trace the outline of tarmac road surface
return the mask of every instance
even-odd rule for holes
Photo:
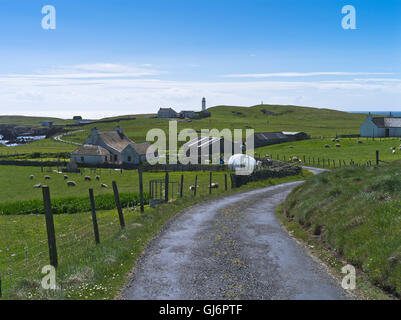
[[[349,299],[348,295],[331,275],[327,273],[326,269],[310,256],[305,248],[296,242],[281,226],[275,215],[276,208],[301,181],[284,184],[227,196],[219,199],[200,203],[182,212],[166,226],[162,232],[151,242],[138,262],[129,284],[122,294],[122,299],[142,300],[151,299],[157,300],[246,299]],[[309,169],[317,174],[320,170]]]

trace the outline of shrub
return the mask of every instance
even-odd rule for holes
[[[66,198],[51,199],[53,214],[72,214],[82,212],[86,212],[91,210],[89,197],[70,197]],[[0,203],[0,215],[10,215],[33,214],[44,214],[43,200],[28,200],[26,201],[21,201],[6,203]],[[116,208],[114,196],[113,194],[104,194],[95,196],[96,210],[110,210]],[[139,205],[139,193],[122,193],[120,196],[121,207],[126,207],[130,205]],[[144,200],[145,204],[149,204],[149,197],[147,193],[144,193]]]

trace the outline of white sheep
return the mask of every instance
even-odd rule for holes
[[[74,181],[68,181],[67,184],[68,187],[75,187],[76,186],[76,182]]]
[[[49,176],[44,176],[45,181],[46,180],[50,180],[52,178]]]
[[[209,187],[213,189],[217,189],[219,186],[219,184],[217,183],[212,183]]]
[[[64,179],[67,180],[69,178],[68,175],[64,175]]]
[[[91,181],[91,177],[87,176],[85,176],[84,179],[86,181]]]
[[[189,189],[190,191],[194,191],[195,189],[195,185],[194,187],[193,185],[189,187]],[[199,185],[197,185],[196,188],[199,188]]]
[[[99,181],[100,180],[100,176],[96,176],[95,179]]]
[[[107,188],[109,187],[105,184],[101,184],[101,188]]]
[[[40,188],[43,186],[41,184],[37,184],[32,187],[36,188]]]
[[[29,179],[30,177],[30,180],[33,180],[34,179],[34,175],[30,175]]]

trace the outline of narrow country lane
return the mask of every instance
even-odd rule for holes
[[[300,245],[283,229],[275,216],[275,211],[278,206],[294,188],[302,182],[294,182],[233,195],[196,205],[183,212],[167,225],[160,235],[151,242],[138,263],[130,283],[122,295],[123,299],[279,299],[347,299],[347,294],[327,272],[325,268],[308,255],[307,250]]]

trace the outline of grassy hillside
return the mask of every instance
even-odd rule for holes
[[[196,130],[216,128],[220,130],[225,129],[253,129],[257,132],[276,131],[304,131],[313,137],[328,136],[334,136],[338,134],[358,134],[361,123],[365,120],[366,116],[361,114],[351,114],[334,110],[292,106],[259,105],[251,107],[218,106],[207,109],[211,112],[211,117],[198,120],[178,119],[178,130],[189,128]],[[114,117],[107,120],[117,119],[115,122],[101,123],[96,123],[76,128],[67,127],[69,131],[85,130],[67,137],[71,141],[82,143],[88,135],[92,127],[96,127],[101,130],[111,130],[117,125],[123,128],[124,132],[135,142],[146,142],[146,134],[150,129],[157,128],[164,130],[168,136],[169,119],[159,119],[153,114]],[[55,143],[49,139],[34,143],[26,146],[12,147],[7,148],[8,152],[16,152],[21,153],[28,152],[57,152],[72,151],[75,147],[59,143]],[[30,117],[0,117],[0,122],[9,123],[27,124],[32,123],[36,124],[45,119]],[[58,123],[64,121],[64,125],[71,120],[50,119]],[[133,119],[118,121],[118,119],[128,117]],[[2,149],[0,153],[6,151]]]
[[[40,122],[45,121],[51,121],[59,125],[64,125],[69,124],[75,122],[72,120],[68,120],[56,118],[46,117],[41,117],[19,116],[9,116],[5,115],[7,116],[0,116],[0,124],[6,124],[22,126],[36,126],[36,127],[40,126]]]
[[[178,120],[178,129],[191,128],[195,130],[208,129],[216,128],[220,130],[225,128],[234,129],[253,129],[257,132],[276,131],[304,131],[313,136],[331,136],[337,134],[358,134],[360,125],[364,120],[366,116],[359,114],[351,114],[333,110],[291,106],[258,105],[251,107],[218,106],[207,109],[211,112],[211,117],[198,120]],[[83,141],[92,127],[96,127],[102,130],[107,130],[112,129],[117,125],[121,126],[126,134],[135,141],[141,142],[145,141],[146,134],[150,129],[159,128],[168,131],[168,119],[159,119],[149,115],[141,117],[135,115],[136,119],[107,123],[96,123],[82,127],[88,131],[79,133],[73,137],[74,141],[79,142]]]
[[[339,169],[316,176],[309,180],[303,185],[297,188],[288,198],[283,207],[282,213],[286,218],[297,222],[319,239],[327,248],[353,265],[364,271],[372,282],[389,292],[401,297],[401,172],[401,160],[376,168],[353,168]]]

